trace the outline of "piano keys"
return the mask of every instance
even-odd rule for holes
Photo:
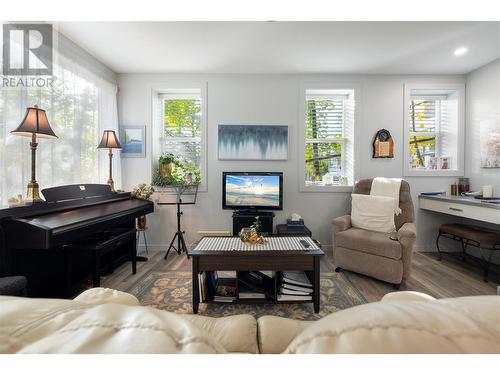
[[[72,280],[73,284],[95,273],[95,266],[99,267],[99,253],[91,253],[89,245],[93,240],[105,243],[107,259],[111,270],[116,265],[125,261],[131,261],[135,273],[136,249],[135,222],[137,218],[154,211],[154,206],[152,202],[132,197],[129,193],[116,193],[111,191],[108,185],[86,184],[82,185],[69,185],[41,190],[47,201],[29,206],[0,210],[0,225],[2,240],[0,244],[0,270],[3,275],[25,275],[28,279],[28,295],[42,297],[69,297],[75,293],[75,285],[69,285],[68,279]]]

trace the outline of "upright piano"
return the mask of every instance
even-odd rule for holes
[[[28,280],[28,296],[45,297],[70,297],[82,289],[81,282],[94,274],[94,284],[100,282],[95,280],[95,271],[106,265],[112,270],[118,265],[126,261],[132,262],[132,269],[135,274],[136,250],[135,219],[154,211],[153,202],[132,197],[128,192],[112,192],[108,185],[91,184],[61,186],[42,190],[46,201],[28,206],[9,208],[0,210],[0,273],[5,276],[14,275],[25,275]],[[105,249],[102,253],[95,249]]]

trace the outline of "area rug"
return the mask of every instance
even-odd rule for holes
[[[199,315],[218,317],[239,314],[251,314],[257,318],[264,315],[272,315],[303,320],[316,320],[333,312],[367,302],[360,291],[355,287],[346,273],[322,272],[320,281],[321,287],[321,299],[320,312],[315,315],[312,303],[294,304],[209,304],[201,303],[199,307]],[[191,292],[192,276],[191,271],[168,271],[164,272],[150,271],[140,278],[126,291],[138,297],[142,305],[149,306],[172,312],[190,314],[192,313],[192,296]]]

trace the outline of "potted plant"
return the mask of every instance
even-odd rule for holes
[[[159,174],[164,177],[170,177],[172,173],[173,165],[175,162],[175,157],[172,153],[168,153],[168,154],[161,155],[159,158]]]
[[[131,195],[136,198],[147,200],[150,200],[151,197],[154,192],[154,188],[152,185],[148,185],[148,184],[143,183],[136,186],[132,189]],[[139,217],[137,221],[137,230],[142,231],[146,230],[146,216],[144,215],[140,217]]]
[[[152,185],[160,187],[166,187],[172,185],[195,185],[199,184],[201,180],[201,176],[199,168],[187,161],[168,153],[160,156],[158,162],[158,167],[153,176]]]
[[[240,239],[244,242],[250,244],[261,244],[265,243],[265,241],[264,237],[260,234],[259,233],[259,229],[261,228],[261,224],[259,216],[255,216],[255,220],[251,226],[242,228],[241,232],[240,233]]]

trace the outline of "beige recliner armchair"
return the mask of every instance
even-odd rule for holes
[[[401,283],[408,279],[411,269],[413,247],[416,239],[416,227],[414,223],[414,207],[412,201],[408,182],[402,181],[400,191],[399,206],[403,212],[395,217],[395,224],[397,232],[397,240],[391,240],[389,234],[370,231],[351,227],[351,215],[346,215],[333,219],[333,226],[334,262],[337,267],[336,271],[343,269],[360,273],[393,284],[398,290]],[[363,179],[356,183],[353,189],[354,194],[370,194],[372,179]]]

